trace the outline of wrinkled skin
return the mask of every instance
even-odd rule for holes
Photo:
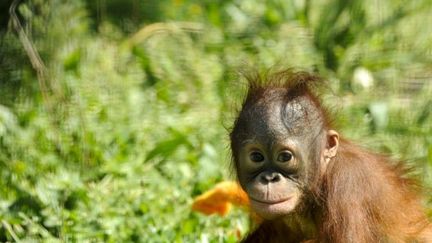
[[[238,150],[236,167],[240,184],[249,196],[253,210],[265,219],[274,219],[298,211],[301,207],[301,203],[307,201],[304,197],[310,189],[309,185],[315,180],[314,175],[320,175],[315,171],[323,171],[330,154],[334,156],[337,149],[338,134],[331,130],[327,131],[322,127],[322,122],[318,116],[319,112],[307,97],[300,97],[292,100],[287,103],[284,99],[284,89],[272,90],[270,94],[266,95],[261,99],[247,107],[241,112],[239,121],[245,125],[243,129],[237,131],[239,136]]]

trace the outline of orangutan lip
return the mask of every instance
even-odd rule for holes
[[[260,203],[267,204],[276,204],[284,202],[289,200],[290,199],[292,198],[290,197],[278,200],[273,201],[267,200],[260,200],[250,197],[250,200]]]

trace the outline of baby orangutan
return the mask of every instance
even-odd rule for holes
[[[317,242],[338,243],[405,242],[432,242],[432,231],[413,180],[409,179],[405,176],[406,172],[402,164],[391,161],[386,157],[366,150],[344,139],[334,129],[326,111],[315,93],[316,87],[323,83],[319,77],[303,72],[294,72],[289,70],[270,75],[265,79],[257,76],[248,77],[249,89],[230,135],[233,164],[241,187],[247,194],[252,212],[256,213],[263,220],[242,241],[247,242]]]

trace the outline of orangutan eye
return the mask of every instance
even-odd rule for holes
[[[250,156],[251,161],[256,162],[260,162],[264,161],[264,155],[259,152],[255,151],[251,153]]]
[[[287,162],[291,160],[292,160],[293,156],[293,154],[289,151],[283,151],[280,153],[279,154],[277,158],[277,161],[282,162]]]

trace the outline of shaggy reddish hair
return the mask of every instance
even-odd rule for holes
[[[338,153],[330,162],[325,172],[321,174],[317,170],[315,178],[309,186],[311,201],[305,208],[309,213],[310,218],[306,220],[286,217],[285,221],[265,221],[244,239],[245,242],[300,242],[305,241],[337,243],[406,242],[432,242],[432,230],[421,203],[417,183],[407,176],[408,171],[403,164],[391,160],[387,157],[368,151],[344,139],[340,139]],[[242,111],[253,105],[267,95],[271,95],[273,89],[286,89],[286,103],[298,96],[305,96],[311,100],[319,112],[319,116],[322,120],[323,129],[332,129],[332,123],[316,92],[324,83],[322,79],[317,76],[304,72],[296,72],[291,69],[262,77],[256,73],[245,75],[250,85],[242,107]],[[237,154],[240,130],[245,125],[240,113],[230,134],[234,165],[238,162]],[[314,238],[308,240],[304,228],[310,228],[311,223],[314,230]],[[319,159],[316,159],[314,168],[318,168]]]

